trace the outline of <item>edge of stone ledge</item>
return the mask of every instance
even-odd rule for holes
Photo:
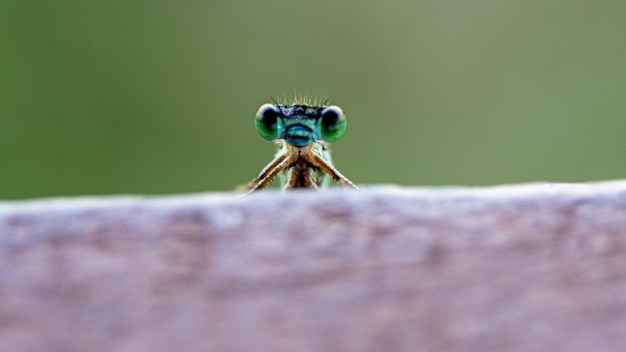
[[[623,193],[626,198],[626,179],[576,183],[531,182],[527,183],[480,186],[409,186],[393,184],[384,184],[362,185],[360,192],[335,188],[319,192],[299,191],[283,192],[273,189],[246,196],[242,193],[225,191],[182,194],[156,195],[125,194],[119,195],[54,197],[4,201],[0,199],[0,215],[16,210],[27,211],[35,211],[43,208],[50,210],[85,209],[108,208],[112,206],[129,206],[148,203],[154,205],[177,206],[185,204],[193,205],[224,204],[230,204],[249,201],[265,201],[269,198],[275,198],[284,199],[293,197],[313,199],[317,199],[329,196],[377,196],[386,195],[402,197],[448,198],[459,197],[509,198],[532,197],[543,195],[548,197],[560,195],[571,196],[583,196]]]

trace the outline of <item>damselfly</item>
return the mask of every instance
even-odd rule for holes
[[[347,121],[342,109],[334,105],[326,106],[322,104],[318,106],[309,106],[305,104],[284,105],[280,104],[264,104],[258,110],[255,119],[256,130],[262,138],[275,142],[278,147],[277,155],[261,172],[258,176],[245,186],[249,193],[263,189],[271,182],[273,178],[279,175],[284,189],[305,188],[318,189],[327,185],[329,176],[337,182],[340,186],[358,189],[354,184],[333,167],[328,144],[337,140],[346,132]]]

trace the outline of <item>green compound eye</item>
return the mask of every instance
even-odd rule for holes
[[[279,129],[282,130],[282,124],[279,120],[279,116],[280,112],[279,108],[271,104],[264,104],[258,109],[255,120],[255,126],[258,133],[261,137],[267,140],[274,140],[278,138]]]
[[[321,120],[320,125],[321,138],[327,142],[333,142],[337,140],[342,137],[345,132],[347,125],[347,121],[343,112],[342,109],[337,106],[332,105],[322,110],[320,120]]]

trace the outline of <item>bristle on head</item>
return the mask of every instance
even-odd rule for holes
[[[282,98],[272,97],[273,104],[289,106],[296,105],[303,105],[311,107],[318,107],[327,106],[330,102],[330,98],[313,97],[307,93],[299,93],[294,90],[292,98],[288,98],[286,95]]]

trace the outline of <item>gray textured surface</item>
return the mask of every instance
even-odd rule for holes
[[[361,192],[264,192],[241,199],[225,193],[158,198],[125,197],[59,199],[0,203],[0,351],[457,351],[616,351],[626,345],[626,181],[590,184],[537,184],[468,189],[460,188],[433,189],[377,187]]]

